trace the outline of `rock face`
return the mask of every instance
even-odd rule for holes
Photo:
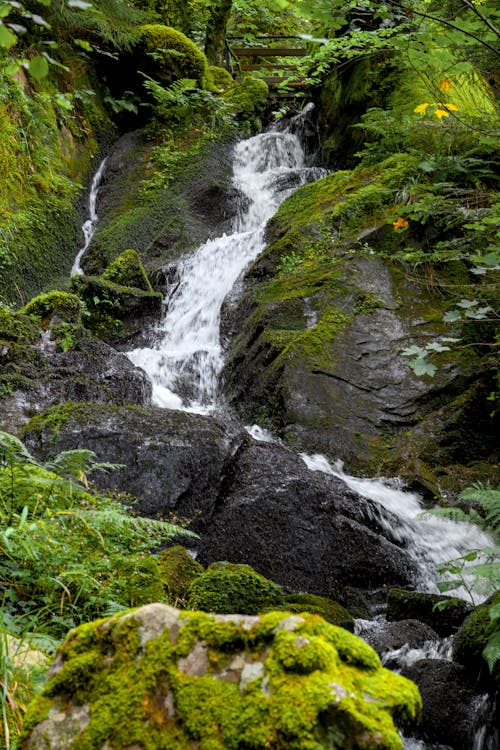
[[[378,656],[357,637],[316,617],[274,613],[258,617],[233,615],[219,616],[180,611],[165,605],[153,604],[119,616],[80,627],[69,634],[59,650],[43,692],[30,707],[25,720],[21,747],[25,750],[70,750],[77,747],[127,749],[134,747],[161,750],[252,748],[256,750],[332,748],[332,735],[339,750],[394,750],[403,747],[391,716],[416,716],[421,707],[418,691],[407,679],[383,669]]]
[[[135,510],[143,516],[164,517],[172,513],[178,518],[191,520],[190,528],[202,535],[197,545],[200,562],[205,565],[221,560],[252,565],[259,573],[294,592],[306,591],[342,601],[345,588],[408,584],[415,572],[405,552],[390,535],[369,501],[349,490],[340,480],[310,471],[299,457],[283,447],[255,441],[237,428],[225,425],[212,418],[152,407],[109,407],[91,404],[61,406],[33,420],[26,432],[27,446],[42,458],[50,458],[60,451],[83,447],[94,450],[100,460],[124,464],[123,468],[97,478],[100,487],[116,487],[139,498]]]
[[[441,322],[447,304],[426,285],[424,280],[390,257],[403,254],[404,243],[380,210],[385,201],[390,201],[412,163],[388,159],[383,166],[350,172],[338,172],[299,189],[282,205],[267,227],[268,247],[246,274],[242,299],[226,306],[224,328],[228,343],[225,381],[230,400],[245,420],[272,427],[287,443],[310,453],[319,452],[344,460],[353,471],[403,473],[436,495],[440,492],[433,468],[462,463],[470,446],[479,444],[485,456],[495,451],[491,418],[486,413],[477,382],[467,392],[464,386],[477,378],[478,365],[473,352],[442,359],[434,377],[416,377],[401,351],[415,345],[423,346],[444,336],[462,335]],[[437,287],[467,276],[466,267],[433,269]],[[418,237],[405,237],[412,246],[418,244]],[[425,417],[425,431],[417,428]]]

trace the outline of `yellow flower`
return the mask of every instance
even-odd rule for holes
[[[428,107],[429,107],[429,103],[423,103],[415,107],[413,111],[418,114],[425,114]]]
[[[397,217],[399,218],[397,220],[393,222],[393,230],[396,231],[408,227],[409,225],[408,221],[401,217]]]
[[[444,117],[449,117],[449,112],[443,109],[436,109],[434,113],[440,120]]]
[[[439,86],[439,90],[444,91],[448,91],[452,88],[452,84],[450,80],[448,79],[444,79],[440,81]]]
[[[441,105],[449,111],[458,111],[458,107],[455,104],[449,103]]]

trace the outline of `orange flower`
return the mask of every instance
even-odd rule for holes
[[[448,91],[452,88],[452,84],[450,80],[448,79],[444,79],[440,81],[439,86],[439,90],[447,92]]]
[[[399,229],[403,229],[409,226],[409,225],[408,221],[401,217],[397,217],[399,218],[397,220],[393,222],[393,229],[394,231],[398,231]]]

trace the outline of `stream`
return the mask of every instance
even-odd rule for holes
[[[165,300],[165,315],[155,330],[151,347],[138,348],[126,353],[130,360],[148,374],[153,386],[153,405],[201,414],[224,413],[224,398],[218,383],[224,356],[219,333],[222,304],[248,266],[264,248],[264,232],[266,224],[284,199],[298,187],[321,177],[325,171],[307,165],[299,138],[293,133],[282,130],[266,132],[240,142],[234,148],[233,183],[240,196],[238,212],[230,233],[208,241],[182,260],[178,267],[178,281],[172,293]],[[380,510],[380,520],[391,525],[391,530],[408,552],[418,571],[416,586],[419,590],[436,592],[436,569],[440,564],[464,554],[471,549],[489,547],[492,541],[476,527],[428,514],[421,518],[423,510],[419,496],[404,490],[398,479],[361,479],[345,474],[341,466],[330,464],[324,456],[302,454],[301,458],[311,470],[323,472],[339,478],[352,490],[373,501]],[[419,649],[404,648],[390,652],[390,667],[397,670],[409,662],[431,657],[449,661],[451,649],[449,641],[430,643]],[[104,159],[93,180],[89,205],[90,217],[84,226],[85,242],[76,259],[71,273],[81,273],[80,261],[90,241],[97,220],[96,199],[105,164]],[[472,750],[494,750],[498,747],[496,738],[487,737],[481,717],[487,702],[485,697],[478,711],[478,723]],[[424,750],[438,747],[412,738],[404,738],[405,750]],[[258,440],[273,441],[273,437],[257,426],[246,429]],[[362,634],[378,623],[358,622],[357,632]],[[393,529],[394,515],[399,519],[399,528]],[[391,512],[384,521],[384,510]],[[459,592],[466,599],[467,591]]]

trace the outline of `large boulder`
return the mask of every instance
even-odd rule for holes
[[[267,227],[268,246],[246,273],[244,293],[237,303],[226,306],[224,328],[228,342],[224,376],[229,399],[245,420],[267,426],[291,445],[311,453],[320,452],[344,460],[352,471],[400,473],[422,485],[433,497],[441,492],[436,472],[463,462],[485,458],[495,451],[494,426],[482,394],[481,365],[473,349],[463,349],[441,357],[435,376],[417,377],[402,354],[403,349],[430,344],[441,337],[461,336],[460,327],[443,324],[444,310],[453,303],[436,294],[415,271],[410,274],[404,260],[405,243],[418,248],[419,234],[401,236],[387,220],[387,214],[394,211],[394,196],[406,184],[415,165],[413,157],[400,155],[376,166],[333,174],[299,189],[284,202]],[[439,289],[466,282],[468,275],[466,265],[456,262],[433,268],[433,280]],[[423,418],[428,420],[426,433],[417,430]],[[459,473],[447,470],[451,485]],[[467,398],[461,395],[470,382]]]
[[[238,563],[248,563],[268,578],[293,591],[306,591],[342,601],[347,586],[364,588],[387,585],[395,581],[411,580],[414,570],[405,550],[399,547],[368,501],[348,489],[341,480],[308,470],[300,458],[284,447],[247,440],[243,441],[226,466],[224,478],[209,526],[205,529],[200,541],[199,559],[205,565],[223,558]]]
[[[83,447],[94,450],[100,460],[124,464],[120,470],[97,478],[98,486],[105,488],[114,487],[138,497],[135,511],[145,516],[162,517],[171,514],[191,521],[190,528],[202,535],[197,544],[199,562],[206,565],[222,560],[252,565],[256,571],[292,592],[309,592],[344,602],[345,589],[353,586],[365,589],[390,585],[407,585],[415,575],[414,566],[401,543],[388,529],[397,527],[397,520],[351,490],[339,479],[311,471],[299,457],[284,447],[255,441],[236,427],[209,417],[151,407],[109,407],[92,404],[71,404],[53,409],[33,420],[26,430],[27,445],[37,455],[48,459],[59,451]]]
[[[418,690],[410,681],[383,668],[376,653],[355,636],[316,617],[274,612],[260,617],[182,612],[162,604],[154,604],[120,615],[83,626],[71,632],[60,647],[46,685],[27,712],[21,742],[22,750],[66,750],[78,747],[130,750],[134,748],[217,750],[246,747],[258,750],[332,748],[332,737],[338,750],[399,750],[403,745],[392,719],[396,716],[416,717],[421,707]]]
[[[63,306],[55,304],[54,296],[44,295],[44,299],[36,298],[27,307],[27,312],[14,313],[6,308],[0,308],[0,429],[16,433],[34,416],[57,404],[73,401],[91,401],[113,405],[148,404],[151,399],[151,384],[143,371],[133,365],[127,358],[105,343],[89,336],[78,320],[74,318],[75,310],[74,306],[65,311]],[[62,300],[80,302],[74,295],[57,293]]]
[[[456,632],[465,619],[472,611],[472,605],[461,598],[397,588],[393,588],[388,591],[386,616],[389,621],[398,621],[410,619],[415,619],[430,626],[440,637],[446,637]]]
[[[400,649],[406,645],[411,649],[417,649],[431,642],[439,642],[439,636],[431,627],[417,620],[409,619],[396,622],[378,621],[358,622],[356,632],[380,655],[386,654],[390,656],[390,652]]]
[[[418,685],[422,695],[423,707],[421,722],[411,726],[411,734],[431,743],[441,743],[456,750],[473,747],[477,716],[481,695],[476,685],[468,680],[462,667],[451,662],[435,659],[423,659],[403,669],[402,673]]]

